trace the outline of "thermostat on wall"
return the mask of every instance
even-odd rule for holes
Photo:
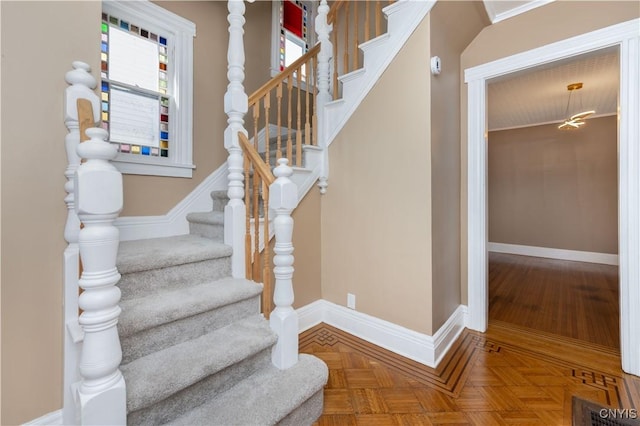
[[[434,56],[432,57],[431,58],[431,71],[433,75],[436,75],[440,74],[441,70],[441,60],[438,56]]]

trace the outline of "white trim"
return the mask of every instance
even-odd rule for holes
[[[489,242],[487,246],[489,252],[503,253],[563,260],[583,262],[613,265],[618,265],[618,254],[602,253],[570,250],[554,248],[520,245],[501,243]]]
[[[169,157],[149,157],[136,154],[119,153],[113,163],[121,173],[192,178],[193,162],[193,39],[196,34],[196,27],[194,23],[149,1],[127,1],[105,0],[102,5],[103,10],[118,17],[133,20],[139,25],[145,25],[151,30],[157,31],[162,30],[172,41],[169,47],[173,68],[173,78],[169,83],[172,88],[170,111],[171,115],[170,126],[170,144]]]
[[[27,422],[22,425],[29,426],[54,426],[63,425],[63,418],[62,411],[61,409],[46,414],[40,417]]]
[[[417,332],[381,319],[320,299],[297,310],[299,321],[299,332],[304,331],[322,322],[337,328],[369,342],[430,367],[435,368],[439,363],[465,327],[466,315],[466,307],[462,305],[458,307],[440,329],[432,336]]]
[[[484,332],[487,326],[488,314],[488,299],[486,267],[487,203],[486,85],[488,80],[524,69],[612,46],[620,46],[619,131],[618,139],[619,153],[619,249],[621,345],[622,369],[628,373],[640,375],[640,319],[640,265],[637,260],[640,256],[640,171],[639,125],[636,118],[640,115],[640,90],[638,80],[640,73],[640,36],[638,32],[640,19],[629,21],[537,48],[465,70],[465,80],[468,84],[468,232],[468,290],[469,328]]]
[[[555,0],[535,0],[533,1],[529,1],[522,5],[501,13],[496,13],[492,10],[490,1],[484,1],[485,8],[489,16],[492,23],[493,24],[515,16],[529,11],[536,8],[550,3]]]
[[[120,240],[124,241],[172,236],[185,234],[189,233],[189,226],[185,215],[194,212],[211,211],[212,205],[211,192],[215,190],[227,190],[227,164],[226,162],[201,182],[196,188],[165,215],[153,216],[139,216],[119,217],[114,224],[120,231]]]

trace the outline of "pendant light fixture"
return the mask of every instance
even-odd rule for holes
[[[589,110],[574,114],[568,118],[565,119],[563,123],[558,126],[558,129],[566,130],[570,130],[577,129],[581,127],[585,124],[585,119],[589,116],[595,113],[595,110]],[[567,90],[569,91],[569,95],[566,109],[565,114],[567,118],[570,110],[571,103],[572,93],[582,88],[584,83],[578,82],[567,85]],[[580,108],[582,111],[582,101],[580,98]]]

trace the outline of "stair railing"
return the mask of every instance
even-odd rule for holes
[[[358,69],[362,66],[362,59],[359,45],[383,34],[386,30],[381,9],[397,0],[378,1],[364,1],[366,2],[343,0],[337,0],[333,4],[328,14],[327,21],[333,28],[332,36],[333,58],[334,59],[332,80],[333,98],[337,99],[340,95],[340,87],[338,77]]]
[[[117,154],[117,149],[106,141],[107,133],[104,129],[92,127],[99,121],[100,101],[92,90],[96,85],[96,80],[89,72],[89,66],[81,62],[73,62],[74,69],[66,74],[66,81],[72,85],[65,91],[65,123],[70,131],[65,140],[69,165],[64,173],[68,180],[64,187],[68,194],[65,200],[69,209],[64,238],[70,243],[65,252],[65,349],[65,368],[63,421],[67,424],[126,424],[126,392],[124,379],[118,368],[122,357],[117,325],[120,312],[120,291],[116,284],[121,279],[116,267],[119,231],[113,224],[123,206],[122,176],[110,162]],[[77,274],[82,270],[79,280]]]
[[[263,283],[263,290],[261,302],[263,315],[268,319],[272,309],[271,262],[269,243],[270,238],[269,213],[269,189],[275,178],[268,165],[260,156],[244,134],[241,131],[238,135],[241,148],[244,154],[244,171],[245,195],[244,202],[246,207],[245,228],[245,275],[247,279]]]
[[[291,165],[302,166],[302,145],[317,145],[317,136],[312,129],[316,130],[316,110],[314,106],[316,91],[317,56],[320,50],[320,46],[316,45],[283,71],[266,83],[248,98],[248,108],[252,115],[253,125],[250,133],[255,148],[264,155],[265,162],[274,167],[278,158],[286,157]]]

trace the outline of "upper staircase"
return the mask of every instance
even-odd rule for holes
[[[121,177],[109,163],[108,143],[99,128],[86,131],[91,140],[79,145],[85,130],[70,124],[68,185],[70,212],[65,237],[70,244],[65,254],[65,280],[77,286],[67,290],[67,322],[71,337],[66,351],[77,351],[78,360],[67,354],[68,367],[78,369],[80,382],[66,385],[74,395],[64,403],[65,422],[128,424],[234,425],[311,424],[322,414],[323,388],[329,376],[326,365],[315,357],[297,353],[298,320],[293,305],[292,211],[316,181],[324,194],[329,181],[328,146],[434,3],[413,1],[335,1],[330,11],[326,0],[322,0],[316,22],[319,44],[249,97],[243,92],[244,58],[242,42],[244,5],[242,0],[229,0],[229,84],[224,103],[229,125],[224,136],[228,152],[228,190],[211,192],[212,209],[205,212],[193,211],[187,215],[189,234],[132,241],[126,234],[120,243],[113,223],[122,207]],[[84,87],[91,76],[80,65],[68,98],[87,96],[98,112],[98,103]],[[78,246],[84,268],[81,280],[77,280]],[[268,241],[275,235],[274,261]],[[103,191],[103,199],[89,196],[91,191]],[[78,282],[84,291],[77,302]],[[85,225],[78,238],[80,220]],[[77,306],[85,310],[78,319]],[[105,190],[105,180],[114,185]],[[248,129],[242,127],[247,114]]]

